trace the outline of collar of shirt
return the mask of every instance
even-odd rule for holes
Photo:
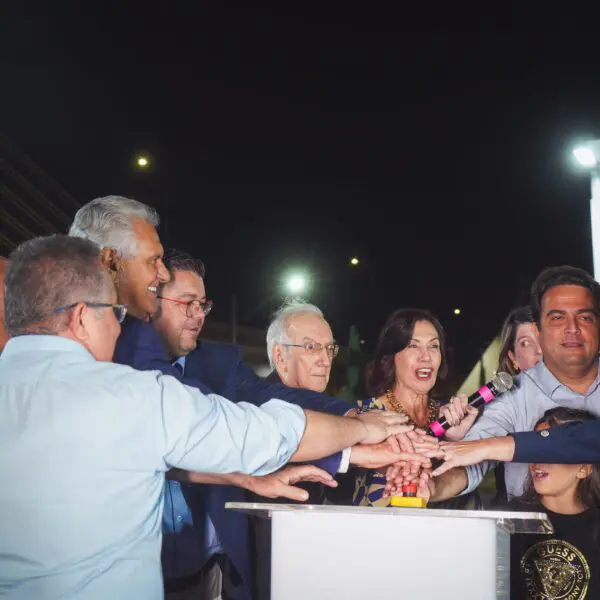
[[[186,360],[186,356],[181,356],[172,362],[173,365],[177,364],[180,365],[180,366],[182,370],[182,374],[186,373],[185,372]]]
[[[86,356],[91,360],[95,360],[91,353],[81,344],[73,340],[61,336],[55,335],[27,334],[10,338],[2,354],[2,359],[7,359],[11,356],[34,351],[49,351],[54,352],[58,351],[69,352],[74,352]]]
[[[525,376],[532,380],[549,398],[554,399],[554,396],[559,390],[564,391],[571,395],[575,394],[575,392],[559,381],[551,371],[550,371],[542,360],[535,366],[527,371]],[[597,376],[585,395],[588,396],[596,390],[600,384],[600,367]]]

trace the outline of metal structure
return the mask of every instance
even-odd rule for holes
[[[37,236],[55,233],[65,233],[71,223],[74,213],[81,205],[38,166],[6,136],[0,133],[0,255],[6,255],[20,243]]]

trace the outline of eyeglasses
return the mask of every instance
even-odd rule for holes
[[[158,295],[158,298],[180,304],[186,307],[186,316],[189,318],[196,318],[202,315],[205,317],[209,314],[213,306],[213,302],[209,300],[202,302],[196,299],[189,301],[184,301],[166,297]]]
[[[54,312],[57,313],[63,312],[71,309],[75,307],[79,304],[83,304],[89,307],[94,308],[112,308],[115,316],[119,323],[123,322],[127,313],[127,305],[120,304],[116,304],[93,302],[77,302],[69,305],[60,307],[55,309]]]
[[[331,359],[335,358],[339,352],[339,344],[335,343],[335,342],[324,345],[320,343],[312,341],[307,341],[302,344],[282,344],[283,346],[288,347],[295,347],[302,348],[310,354],[317,354],[321,352],[324,348]]]

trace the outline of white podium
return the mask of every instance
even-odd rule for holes
[[[554,533],[545,513],[473,511],[422,509],[244,503],[228,503],[225,507],[272,519],[272,551],[271,600],[487,600],[510,597],[510,574],[509,537],[511,533]]]

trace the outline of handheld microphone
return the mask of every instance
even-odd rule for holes
[[[512,388],[513,384],[513,378],[507,372],[499,372],[491,381],[482,387],[468,398],[468,405],[478,409],[482,405],[491,401],[496,397]],[[435,421],[430,424],[428,433],[437,437],[443,436],[447,430],[451,427],[445,418],[441,417],[440,419]]]

